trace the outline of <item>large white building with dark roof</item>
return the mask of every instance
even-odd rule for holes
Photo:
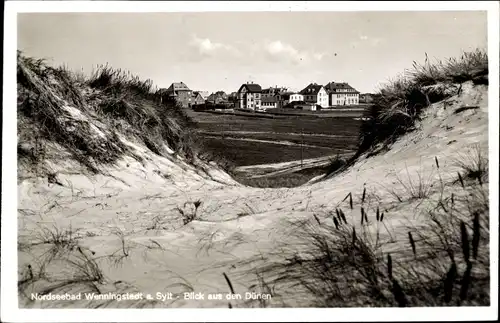
[[[324,86],[328,94],[329,106],[352,105],[359,105],[359,94],[361,93],[352,87],[347,83],[339,83],[331,82]]]

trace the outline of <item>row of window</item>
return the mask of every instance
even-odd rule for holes
[[[347,104],[358,104],[358,100],[354,99],[349,99],[345,100],[340,100],[336,101],[336,105],[343,105],[344,103]]]
[[[257,98],[257,99],[261,97],[261,94],[257,93],[253,94],[254,95],[250,94],[247,94],[247,97],[253,97]]]
[[[342,97],[348,96],[349,97],[356,97],[359,95],[355,94],[348,93],[346,94],[337,94],[337,96]]]
[[[310,96],[309,95],[305,96],[305,99],[308,100],[312,100],[316,98],[316,96]],[[320,100],[326,99],[325,97],[320,94],[319,97],[320,95]]]

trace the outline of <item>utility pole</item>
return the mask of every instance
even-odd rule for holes
[[[301,170],[303,167],[303,144],[304,146],[303,137],[303,126],[301,129]]]

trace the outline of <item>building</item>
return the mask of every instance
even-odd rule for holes
[[[276,107],[278,108],[282,108],[290,102],[290,95],[293,93],[289,92],[285,92],[283,93],[279,93],[274,96],[276,103]]]
[[[275,95],[276,100],[277,104],[277,108],[283,108],[292,102],[303,101],[304,99],[303,95],[300,94],[295,92],[283,92]]]
[[[307,103],[313,103],[320,106],[324,108],[328,107],[328,94],[323,86],[315,83],[311,83],[304,89],[300,92],[304,97],[304,101]]]
[[[207,99],[210,94],[210,92],[208,91],[197,91],[202,97],[204,100],[208,100]]]
[[[262,89],[260,85],[252,83],[248,83],[241,85],[238,91],[238,99],[237,108],[244,109],[255,110],[259,110],[261,107],[261,95]]]
[[[201,92],[195,91],[194,90],[192,100],[192,104],[195,105],[204,104],[205,102],[205,100],[200,93]]]
[[[222,91],[217,91],[217,92],[210,94],[206,100],[208,103],[217,104],[221,104],[228,103],[228,97],[226,93]]]
[[[264,110],[277,108],[277,100],[276,96],[272,97],[262,97],[261,102],[261,109],[266,109]]]
[[[295,92],[296,93],[291,93],[290,96],[289,102],[302,101],[304,101],[304,96],[302,94]]]
[[[347,83],[341,83],[329,82],[325,87],[327,92],[329,96],[329,106],[354,105],[359,105],[359,94],[361,93],[356,90]]]
[[[267,89],[262,89],[262,90],[261,94],[262,98],[269,97],[273,97],[277,94],[280,94],[285,92],[288,90],[284,87],[280,87],[274,86],[276,87],[265,88]]]
[[[192,98],[193,94],[192,90],[189,89],[187,85],[182,82],[178,82],[180,83],[172,83],[170,87],[163,91],[167,96],[168,98],[173,99],[181,106],[184,108],[190,107],[193,103]]]

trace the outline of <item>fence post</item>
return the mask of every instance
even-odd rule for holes
[[[303,140],[303,126],[301,129],[301,170],[303,167],[303,143],[304,145]]]

